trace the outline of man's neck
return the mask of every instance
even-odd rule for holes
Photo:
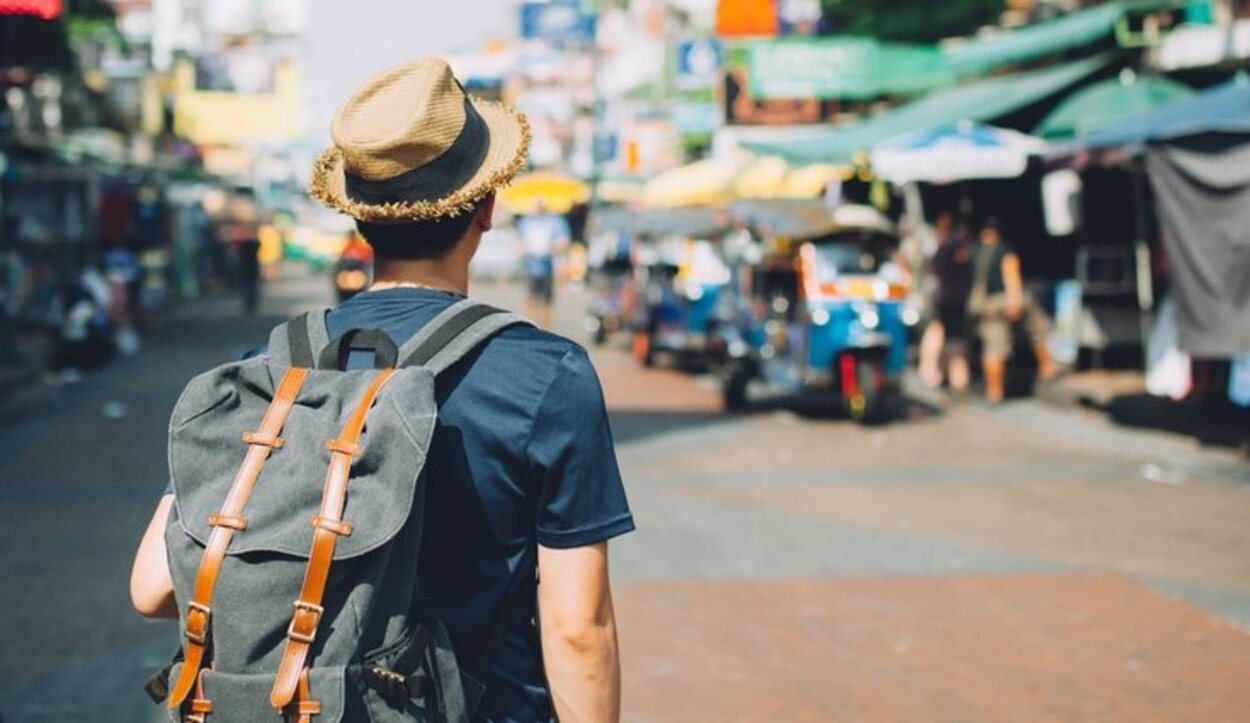
[[[468,265],[448,257],[440,259],[396,260],[378,260],[375,264],[374,287],[416,286],[467,295],[469,283]]]

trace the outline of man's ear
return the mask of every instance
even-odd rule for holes
[[[475,222],[483,232],[489,231],[493,226],[493,217],[495,205],[496,194],[492,192],[483,198],[480,202],[476,211]]]

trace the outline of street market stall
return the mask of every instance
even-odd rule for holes
[[[1250,80],[1240,77],[1154,112],[1080,139],[1069,148],[1069,152],[1117,148],[1143,155],[1170,269],[1172,291],[1177,303],[1180,348],[1196,357],[1226,358],[1250,352],[1250,286],[1244,282],[1250,275],[1250,148]]]

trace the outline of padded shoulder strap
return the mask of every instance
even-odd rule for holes
[[[494,334],[509,326],[532,323],[522,316],[477,302],[466,300],[453,305],[441,313],[399,350],[399,366],[423,366],[438,374],[445,370]]]
[[[317,365],[317,353],[330,343],[325,319],[329,308],[318,308],[301,315],[277,327],[271,332],[267,353],[272,364],[276,366],[295,366],[314,369]]]

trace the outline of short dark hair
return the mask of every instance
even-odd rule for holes
[[[390,259],[436,259],[446,255],[468,231],[478,209],[476,205],[471,209],[454,216],[437,219],[390,224],[357,221],[357,229],[362,237],[367,241],[379,258]]]

